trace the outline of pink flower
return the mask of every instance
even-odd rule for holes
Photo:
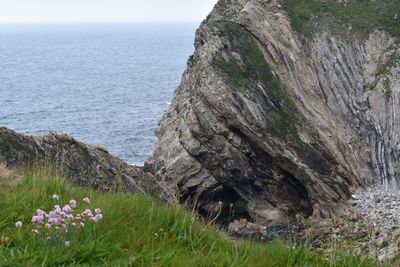
[[[87,197],[86,196],[83,200],[84,203],[86,204],[90,204],[90,199]]]
[[[68,214],[72,212],[72,210],[70,206],[71,205],[66,205],[63,207],[63,211]]]
[[[33,216],[31,220],[33,224],[34,222],[34,224],[37,223],[42,223],[44,218],[42,217],[44,216]]]
[[[57,194],[53,194],[52,198],[54,199],[52,200],[58,201],[59,200],[59,196]]]
[[[102,214],[97,214],[97,215],[90,218],[90,220],[96,223],[98,223],[101,219],[102,221],[103,217]]]
[[[54,208],[54,212],[61,213],[62,210],[60,206],[59,205],[55,205]]]
[[[46,223],[45,226],[46,229],[50,229],[51,228],[51,224],[50,223]]]
[[[100,213],[95,216],[97,219],[99,221],[103,219],[103,215]]]
[[[65,247],[69,247],[70,245],[70,241],[65,241]]]
[[[52,218],[57,218],[61,215],[55,212],[56,211],[51,211],[49,215],[51,219]]]
[[[83,217],[92,217],[93,215],[92,211],[90,209],[86,209],[82,214]]]
[[[60,224],[61,223],[61,219],[59,218],[50,218],[48,222],[52,224]]]
[[[21,228],[23,224],[21,223],[23,222],[19,221],[15,223],[16,228]]]
[[[100,214],[102,211],[98,208],[96,208],[95,211],[96,214]]]
[[[43,216],[46,214],[43,210],[39,209],[37,209],[36,213],[38,214],[36,215]]]
[[[76,206],[76,202],[73,198],[70,202],[70,206],[73,208],[76,208],[77,204]]]

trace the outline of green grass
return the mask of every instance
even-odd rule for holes
[[[306,153],[313,149],[307,144],[302,141],[297,131],[296,127],[296,123],[294,120],[293,116],[289,115],[288,113],[282,112],[279,113],[277,112],[274,117],[273,117],[268,121],[267,126],[268,131],[273,135],[279,138],[284,141],[298,153],[298,155],[302,156]]]
[[[379,29],[384,30],[395,36],[400,36],[400,19],[399,15],[400,5],[400,1],[382,1],[360,0],[350,0],[345,3],[340,3],[336,0],[280,0],[287,11],[293,26],[297,31],[306,34],[310,34],[317,28],[324,24],[331,30],[343,35],[351,25],[351,32],[364,36],[374,29]]]
[[[378,67],[375,81],[370,88],[371,90],[375,90],[377,86],[380,81],[383,81],[383,92],[384,96],[388,98],[391,97],[392,93],[391,84],[389,78],[391,72],[393,68],[397,66],[400,62],[400,55],[397,53],[392,53],[384,63],[379,66]]]
[[[255,80],[260,79],[268,86],[271,80],[271,75],[269,75],[269,67],[265,61],[264,56],[253,37],[249,32],[239,25],[228,21],[222,21],[220,26],[221,30],[221,34],[227,38],[232,46],[232,51],[235,51],[241,58],[241,62],[231,57],[229,59],[218,57],[215,59],[214,64],[223,71],[226,83],[234,90],[242,90],[246,87],[251,86]]]
[[[5,244],[0,243],[0,266],[206,266],[350,266],[376,266],[372,261],[361,260],[349,255],[335,254],[322,256],[306,249],[295,249],[288,247],[279,241],[269,245],[232,241],[219,234],[213,227],[204,225],[194,220],[192,216],[179,207],[169,206],[141,195],[113,194],[100,193],[68,184],[58,175],[42,169],[26,173],[21,181],[13,186],[6,186],[0,175],[0,236],[7,237],[11,240]],[[79,200],[86,196],[91,197],[91,207],[101,207],[105,218],[98,224],[86,227],[82,233],[69,234],[71,246],[67,248],[60,242],[50,242],[31,234],[30,218],[37,208],[48,210],[55,204],[51,197],[54,193],[59,194],[63,203],[72,198]],[[20,229],[15,228],[14,223],[19,220],[23,221],[24,227]]]
[[[400,55],[397,53],[392,53],[387,60],[383,64],[378,67],[377,74],[378,79],[380,79],[384,77],[389,75],[391,70],[397,65],[400,63]]]
[[[235,61],[233,60],[218,59],[215,64],[222,70],[226,73],[225,79],[226,83],[233,89],[235,90],[239,90],[239,89],[244,87],[246,83],[246,80],[248,76],[249,75],[247,71]]]

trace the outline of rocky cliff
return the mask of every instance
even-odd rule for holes
[[[393,1],[382,3],[375,1],[330,1],[220,0],[212,12],[197,31],[195,44],[196,48],[170,107],[160,123],[156,132],[158,139],[154,153],[145,166],[180,202],[195,205],[202,215],[212,217],[219,214],[222,219],[244,218],[272,226],[286,222],[287,218],[298,214],[328,217],[343,214],[347,209],[345,203],[354,188],[381,181],[388,188],[397,188],[400,150],[399,137],[400,120],[398,115],[400,83],[399,51],[397,34],[400,27],[394,7],[398,10],[398,3]],[[300,8],[310,13],[302,13]],[[356,13],[361,17],[351,17]]]
[[[190,58],[180,86],[176,91],[171,105],[161,121],[156,132],[158,138],[153,155],[145,164],[144,169],[128,165],[103,149],[81,143],[66,135],[51,134],[44,137],[30,137],[0,128],[0,160],[11,166],[29,165],[36,162],[60,166],[72,181],[107,191],[119,190],[149,194],[170,202],[179,202],[193,206],[205,217],[218,219],[223,225],[237,219],[244,219],[267,226],[286,224],[288,219],[297,215],[323,217],[341,216],[348,211],[347,201],[354,189],[373,183],[381,183],[388,189],[398,189],[400,150],[399,136],[400,122],[398,114],[400,83],[400,51],[398,39],[400,35],[400,21],[396,12],[400,10],[400,1],[324,0],[220,0],[196,34],[194,55]]]
[[[82,143],[67,135],[59,135],[55,133],[42,137],[25,136],[5,128],[0,128],[0,162],[4,163],[9,167],[17,167],[15,168],[30,167],[33,165],[41,165],[45,167],[57,168],[61,171],[74,183],[107,192],[112,192],[121,191],[135,193],[149,194],[157,197],[161,199],[170,199],[167,192],[155,180],[151,174],[143,172],[141,168],[129,165],[118,158],[109,154],[105,149]]]

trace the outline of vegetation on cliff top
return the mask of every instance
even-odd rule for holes
[[[391,0],[387,1],[357,0],[280,0],[287,11],[293,26],[297,31],[306,34],[310,34],[322,23],[329,27],[330,30],[343,33],[347,31],[360,33],[364,35],[374,29],[379,29],[384,30],[395,36],[400,36],[400,1]]]
[[[100,193],[70,185],[60,176],[53,172],[38,168],[25,173],[21,181],[10,183],[9,177],[17,178],[15,173],[0,168],[0,266],[208,266],[353,266],[375,266],[374,262],[367,260],[361,260],[349,255],[333,253],[325,257],[305,249],[290,248],[279,241],[270,245],[231,241],[216,232],[212,226],[207,226],[195,221],[192,215],[177,207],[167,207],[163,204],[143,196],[119,193],[115,194]],[[55,204],[51,196],[55,193],[65,200],[72,198],[81,199],[86,196],[90,197],[92,206],[101,207],[105,218],[97,224],[93,224],[84,235],[70,236],[69,246],[58,245],[33,235],[29,226],[31,217],[38,207],[48,211]],[[24,226],[17,229],[14,224],[20,220]]]

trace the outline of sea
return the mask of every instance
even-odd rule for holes
[[[188,59],[194,50],[194,35],[199,23],[107,23],[59,24],[0,24],[0,127],[8,127],[18,132],[30,135],[45,135],[50,132],[67,133],[81,141],[103,147],[130,164],[142,165],[152,152],[155,141],[154,130],[171,101],[173,92],[178,87]]]

